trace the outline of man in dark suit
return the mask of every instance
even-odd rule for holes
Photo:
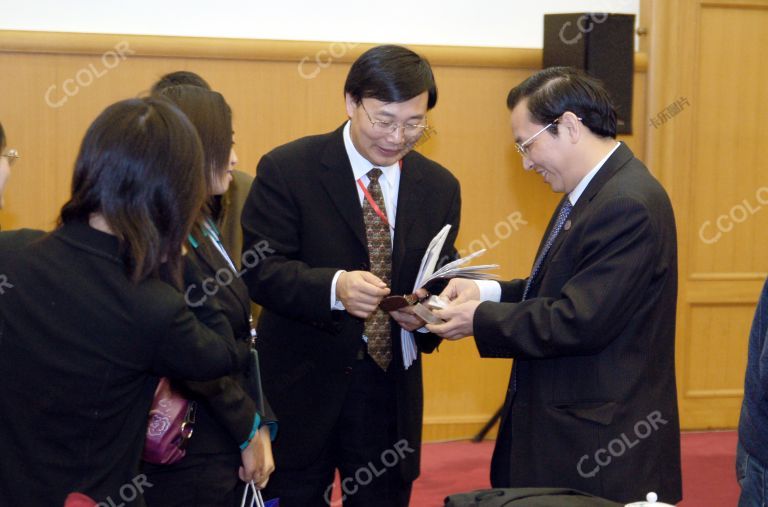
[[[492,484],[496,487],[571,487],[619,502],[640,501],[650,490],[658,493],[661,500],[673,504],[681,499],[679,430],[674,365],[674,344],[677,280],[676,232],[673,211],[666,192],[625,144],[615,141],[616,115],[607,93],[599,82],[576,70],[562,67],[542,70],[512,90],[508,98],[513,133],[526,170],[536,170],[555,191],[565,194],[545,233],[530,277],[503,283],[453,280],[444,293],[454,304],[438,314],[447,322],[428,329],[450,340],[473,334],[482,357],[515,357],[492,464]]]
[[[412,482],[418,475],[422,417],[422,382],[420,361],[404,360],[403,344],[414,337],[419,352],[432,352],[440,338],[417,330],[425,324],[407,309],[386,313],[376,308],[384,295],[411,293],[425,248],[445,224],[453,224],[441,255],[453,258],[460,213],[459,182],[445,168],[411,150],[427,128],[427,111],[436,104],[437,92],[429,62],[404,47],[387,45],[370,48],[353,63],[344,88],[348,121],[332,133],[298,139],[263,156],[242,216],[245,252],[259,253],[260,261],[244,273],[252,299],[261,305],[257,345],[261,358],[265,393],[281,423],[275,446],[276,471],[270,480],[265,497],[279,496],[283,507],[323,505],[330,502],[335,468],[340,471],[344,506],[407,506]]]

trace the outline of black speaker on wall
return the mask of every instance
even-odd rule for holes
[[[586,13],[571,13],[569,14],[544,14],[544,34],[543,67],[560,66],[572,66],[583,70],[592,76],[601,80],[610,94],[617,111],[617,134],[632,134],[632,107],[634,64],[634,38],[635,16],[630,14]]]

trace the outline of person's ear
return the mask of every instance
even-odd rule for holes
[[[353,117],[355,111],[359,105],[359,104],[349,93],[345,93],[345,102],[347,113],[349,118]]]
[[[561,134],[567,136],[572,143],[577,143],[583,134],[583,129],[585,128],[581,122],[581,119],[572,112],[566,111],[561,117],[558,123],[559,128],[562,129]]]

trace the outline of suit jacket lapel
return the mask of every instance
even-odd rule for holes
[[[622,142],[616,150],[608,159],[589,184],[580,198],[577,205],[582,204],[586,206],[588,202],[592,200],[603,186],[627,163],[634,158],[633,152]]]
[[[622,142],[614,153],[607,160],[587,186],[569,215],[567,222],[574,223],[583,212],[602,187],[628,162],[635,157],[630,149]],[[538,278],[543,277],[550,260],[554,257],[568,235],[569,230],[564,227],[558,235],[548,253]],[[548,229],[549,232],[555,221],[556,216],[553,216]],[[567,196],[560,203],[561,206]],[[545,238],[549,235],[548,231]]]
[[[360,203],[355,184],[354,176],[344,144],[343,137],[343,126],[330,135],[330,139],[322,156],[321,162],[322,166],[320,177],[320,181],[340,214],[350,227],[362,245],[366,249],[365,227]]]
[[[195,255],[198,260],[208,266],[214,274],[220,269],[232,270],[227,262],[221,255],[221,254],[211,243],[212,239],[204,237],[200,239],[198,246],[195,249]],[[242,308],[246,315],[249,316],[251,311],[249,303],[250,299],[245,285],[240,283],[229,283],[219,285],[219,290],[228,290],[234,293]],[[237,277],[237,272],[232,274]]]
[[[414,163],[411,157],[406,156],[403,160],[402,171],[400,177],[394,239],[393,244],[393,262],[392,281],[399,281],[400,270],[405,251],[405,239],[417,218],[428,209],[427,198],[424,186],[422,182],[424,176],[422,167]],[[410,291],[411,287],[403,289]]]

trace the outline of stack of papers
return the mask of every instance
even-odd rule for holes
[[[496,275],[487,271],[500,267],[498,264],[492,264],[473,266],[465,266],[471,260],[485,253],[486,249],[482,249],[467,256],[449,263],[435,271],[439,258],[452,224],[448,224],[432,239],[423,257],[414,286],[414,291],[427,285],[431,281],[439,279],[463,278],[483,280],[488,279],[498,279]],[[401,330],[401,337],[404,365],[406,369],[416,360],[417,354],[414,336],[412,332]]]
[[[481,280],[498,279],[497,275],[493,273],[488,273],[487,271],[498,268],[499,264],[491,264],[471,266],[464,266],[470,261],[486,252],[486,248],[473,253],[466,257],[458,259],[444,266],[437,271],[425,277],[417,287],[424,287],[431,281],[439,279],[461,278]]]

